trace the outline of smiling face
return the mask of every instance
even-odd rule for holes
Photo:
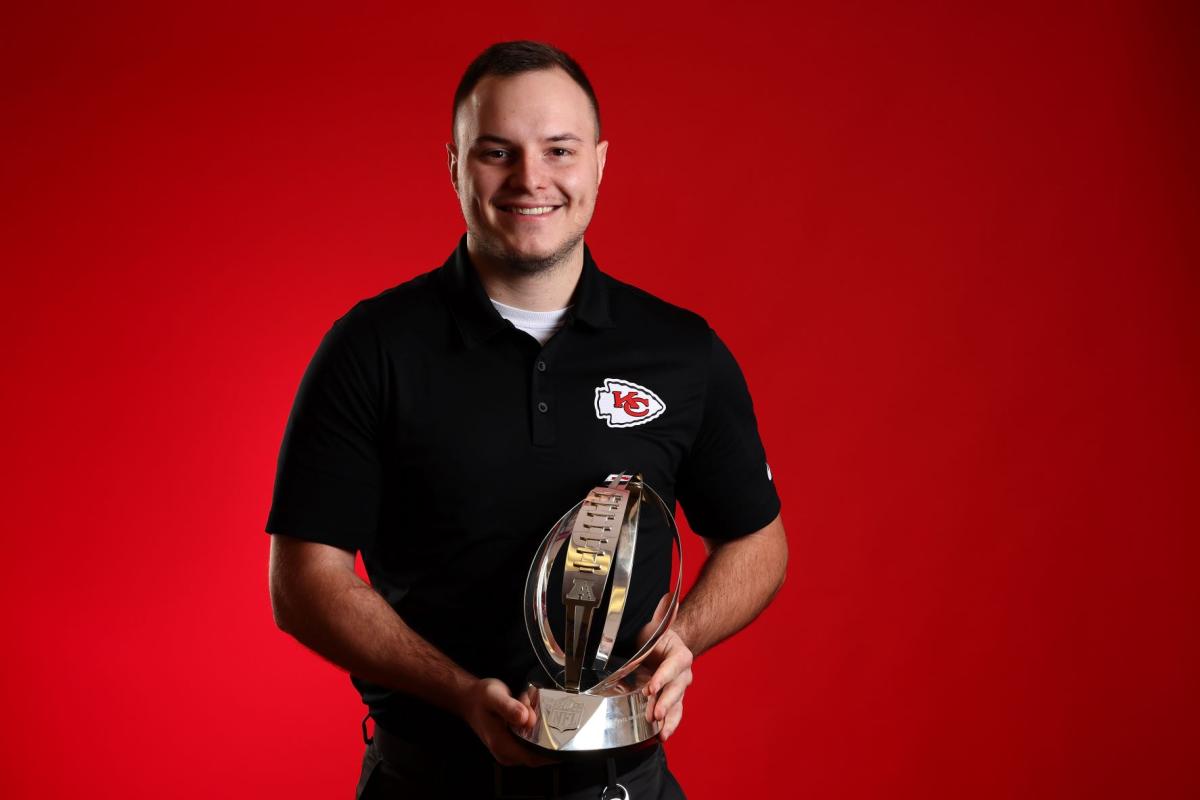
[[[553,68],[505,76],[486,76],[458,108],[454,143],[448,146],[449,168],[468,229],[468,245],[473,255],[504,263],[526,272],[538,272],[581,254],[582,238],[593,214],[608,142],[598,142],[596,121],[586,93],[562,69]]]

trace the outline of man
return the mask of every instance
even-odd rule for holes
[[[355,306],[327,334],[304,377],[285,433],[270,518],[272,603],[278,626],[351,674],[376,724],[360,776],[359,797],[444,796],[598,797],[615,778],[633,797],[681,797],[660,746],[620,756],[611,765],[554,763],[521,743],[509,730],[534,719],[522,691],[536,664],[521,621],[521,591],[530,559],[549,525],[610,472],[640,471],[671,507],[678,498],[709,553],[701,575],[653,655],[649,715],[663,721],[663,742],[679,726],[693,658],[753,620],[783,582],[787,546],[745,382],[731,356],[702,319],[601,274],[583,242],[601,184],[607,151],[594,92],[579,66],[560,50],[530,41],[495,44],[471,63],[456,92],[448,166],[468,230],[446,265]],[[635,623],[623,640],[642,638],[668,581],[671,561],[667,529],[646,514],[625,618]],[[372,586],[354,574],[355,551],[361,550]]]

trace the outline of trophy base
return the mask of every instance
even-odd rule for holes
[[[541,749],[562,754],[608,751],[637,746],[656,736],[662,728],[662,722],[646,722],[646,711],[650,698],[643,694],[640,687],[624,682],[599,694],[577,693],[531,685],[528,695],[537,718],[531,727],[513,731],[518,737]]]

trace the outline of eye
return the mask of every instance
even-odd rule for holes
[[[506,159],[509,155],[509,151],[502,149],[494,149],[483,152],[484,158],[497,159]]]
[[[572,155],[572,151],[566,148],[557,147],[555,148],[551,148],[549,152],[550,155],[558,158],[566,157]]]

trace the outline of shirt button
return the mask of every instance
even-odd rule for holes
[[[548,411],[548,405],[544,401],[538,403],[537,407],[540,413],[545,413]]]
[[[539,360],[537,363],[537,370],[544,373],[547,369],[547,363],[543,360]]]

